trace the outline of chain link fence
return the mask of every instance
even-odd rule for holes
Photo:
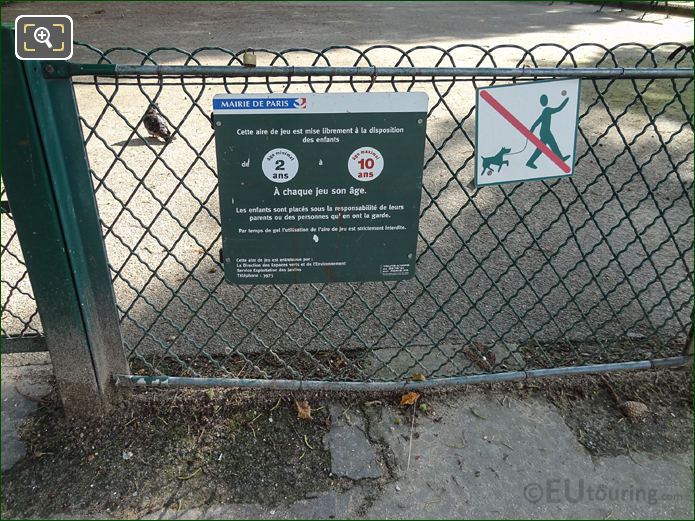
[[[83,44],[76,48],[74,62],[145,65],[240,66],[253,54],[258,66],[316,67],[313,76],[274,76],[250,72],[244,77],[122,75],[74,78],[74,83],[121,319],[124,346],[134,374],[335,381],[393,381],[419,374],[429,378],[662,358],[680,354],[690,325],[693,306],[693,78],[588,78],[583,81],[574,178],[475,189],[473,184],[475,87],[526,81],[534,77],[501,78],[488,71],[466,76],[378,75],[379,67],[557,67],[638,68],[693,67],[693,55],[676,42],[652,47],[629,43],[611,48],[587,43],[570,49],[547,43],[527,49],[514,45],[398,48],[381,44],[368,48],[291,49],[286,51],[159,48],[146,52],[130,48],[97,49]],[[210,115],[214,93],[426,91],[430,100],[421,204],[416,278],[408,281],[332,284],[234,286],[224,283],[219,260],[221,244],[214,136]],[[168,143],[149,139],[141,121],[150,102],[156,102],[176,137]],[[328,67],[375,67],[372,77],[335,75]]]
[[[5,191],[4,186],[0,186],[0,231],[1,236],[0,255],[2,266],[0,281],[0,315],[0,332],[4,352],[32,350],[44,350],[44,346],[38,347],[43,336],[43,332],[32,289],[12,217],[11,210]],[[30,340],[21,346],[16,346],[16,340]],[[34,348],[28,348],[30,344],[34,344]]]

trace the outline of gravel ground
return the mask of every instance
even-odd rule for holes
[[[678,353],[692,307],[692,185],[693,181],[692,122],[693,85],[683,80],[583,82],[574,179],[473,189],[474,88],[490,82],[425,82],[411,88],[426,91],[430,98],[417,278],[408,282],[322,285],[238,287],[226,284],[217,261],[220,245],[219,212],[213,132],[207,119],[213,95],[223,91],[238,92],[245,86],[210,81],[159,85],[113,84],[102,79],[99,85],[79,84],[76,89],[120,309],[124,312],[123,337],[129,354],[142,356],[149,371],[163,352],[184,357],[203,351],[223,363],[232,348],[244,353],[272,350],[298,371],[317,365],[315,352],[410,347],[427,377],[443,374],[441,356],[431,356],[432,344],[455,346],[437,350],[447,358],[472,346],[485,350],[495,343],[508,355],[522,345],[567,342],[601,345],[620,339],[627,344],[618,359],[632,359],[639,340],[658,338],[654,357]],[[180,11],[189,7],[109,3],[98,6],[49,4],[44,12],[68,12],[76,18],[77,38],[103,49],[119,44],[147,48],[174,43],[189,50],[208,44],[234,49],[303,47],[320,48],[339,43],[362,48],[387,43],[406,49],[434,44],[408,53],[414,65],[474,66],[571,65],[609,65],[600,46],[585,46],[567,55],[561,47],[541,46],[528,55],[514,44],[527,48],[544,41],[571,47],[586,40],[608,45],[637,39],[646,46],[668,41],[692,42],[692,19],[624,13],[609,10],[597,15],[593,6],[498,3],[497,11],[470,4],[443,4],[426,9],[410,4],[296,4],[289,10],[274,4],[196,4],[196,13]],[[405,63],[402,51],[391,48],[372,49],[362,56],[354,49],[333,49],[320,58],[306,50],[286,54],[289,64],[392,65]],[[168,144],[146,141],[139,122],[151,97],[176,129],[177,139]],[[677,47],[674,42],[648,55],[638,45],[621,47],[612,58],[618,66],[669,65],[665,57]],[[13,333],[32,311],[30,300],[18,301],[3,312],[3,328]],[[327,86],[294,80],[289,86],[280,79],[272,91],[302,92]],[[150,57],[162,64],[186,63],[188,56],[161,50]],[[3,281],[21,277],[21,266],[3,254]],[[204,64],[229,63],[230,55],[211,51],[195,56]],[[3,20],[36,7],[21,3],[3,9]],[[141,60],[134,52],[116,51],[110,58],[129,64]],[[375,83],[374,91],[406,90],[411,84]],[[258,64],[281,63],[276,54],[258,51]],[[81,48],[74,59],[95,60],[92,52]],[[465,42],[482,48],[460,47],[445,56],[442,50]],[[246,92],[268,92],[268,84],[249,85]],[[3,245],[13,229],[3,216]],[[350,84],[334,83],[331,92],[351,91]],[[364,13],[370,14],[363,26],[354,22]],[[563,364],[578,362],[570,351]],[[277,376],[295,375],[289,368]]]

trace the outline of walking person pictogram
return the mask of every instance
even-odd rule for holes
[[[564,79],[560,80],[546,80],[505,85],[495,85],[477,89],[476,116],[475,185],[480,186],[525,181],[531,181],[572,175],[574,167],[574,158],[579,113],[580,79]],[[546,156],[538,162],[541,155]]]
[[[563,155],[560,150],[551,129],[551,123],[552,115],[561,111],[567,104],[570,98],[566,97],[558,107],[548,107],[548,98],[546,94],[540,95],[540,104],[544,107],[540,115],[529,129],[532,133],[540,124],[540,129],[539,136],[541,141],[548,146],[552,152],[565,161],[571,156]],[[526,163],[526,166],[533,169],[537,168],[535,162],[541,154],[541,150],[537,148]],[[566,90],[562,94],[566,96]]]

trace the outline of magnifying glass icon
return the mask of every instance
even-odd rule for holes
[[[41,26],[34,31],[34,37],[37,42],[44,44],[50,49],[52,49],[52,45],[50,41],[50,33],[45,27]]]

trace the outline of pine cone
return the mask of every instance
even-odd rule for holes
[[[624,414],[627,418],[634,422],[642,420],[649,413],[649,409],[644,403],[635,401],[624,401],[621,407]]]

